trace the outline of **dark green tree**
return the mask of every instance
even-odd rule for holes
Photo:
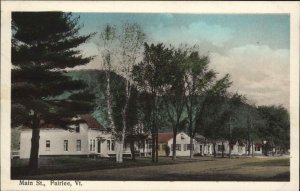
[[[267,145],[273,148],[282,152],[286,152],[290,147],[290,117],[288,111],[284,108],[285,107],[272,105],[273,106],[259,106],[258,109],[260,115],[263,119],[265,121],[265,125],[260,127],[258,131],[260,137],[268,143]]]
[[[146,127],[151,131],[152,139],[152,162],[158,161],[157,144],[158,146],[158,124],[162,124],[161,105],[162,100],[161,100],[165,87],[165,79],[168,75],[167,65],[168,67],[172,57],[172,50],[166,47],[162,44],[153,45],[155,44],[148,45],[146,42],[144,45],[144,53],[142,62],[141,62],[133,68],[133,78],[137,86],[139,91],[143,92],[140,97],[141,103],[141,107],[144,114],[144,118],[143,120]]]
[[[185,64],[185,75],[184,75],[186,102],[185,101],[186,107],[188,126],[188,133],[191,138],[190,144],[193,145],[193,139],[201,126],[200,123],[195,123],[201,121],[204,116],[206,102],[210,100],[206,98],[212,93],[215,95],[225,95],[227,88],[232,84],[229,80],[229,75],[225,75],[222,79],[218,80],[216,78],[216,72],[209,68],[209,56],[200,56],[198,52],[193,50],[189,54]],[[193,151],[191,148],[190,153],[190,157],[193,158]]]
[[[225,132],[225,136],[229,143],[229,158],[231,158],[231,155],[232,145],[236,144],[237,141],[242,139],[243,135],[243,129],[239,128],[239,129],[237,128],[241,125],[236,125],[235,121],[236,122],[240,120],[238,119],[240,112],[240,108],[243,107],[246,100],[246,99],[244,96],[240,95],[237,93],[230,95],[227,97],[225,105],[226,103],[227,125],[227,131]]]
[[[166,68],[167,74],[165,74],[164,85],[165,87],[163,96],[164,104],[164,109],[167,114],[168,119],[173,131],[173,140],[172,155],[172,159],[175,160],[176,158],[176,137],[178,130],[183,128],[186,124],[184,113],[185,105],[186,101],[184,76],[185,72],[185,65],[183,64],[187,62],[188,51],[182,48],[172,49],[172,50],[172,56],[169,60],[171,61],[167,63]]]
[[[82,56],[81,52],[77,47],[90,39],[93,34],[85,35],[79,35],[79,31],[81,27],[78,23],[80,17],[73,17],[71,13],[55,12],[12,12],[12,55],[11,59],[13,64],[12,75],[12,119],[14,123],[16,111],[14,108],[22,108],[22,114],[26,120],[16,120],[23,124],[27,121],[26,125],[32,129],[31,150],[29,164],[30,169],[38,169],[39,134],[42,123],[50,123],[59,124],[65,128],[67,121],[62,119],[70,118],[77,114],[85,113],[92,110],[92,103],[93,95],[83,91],[86,85],[78,80],[72,80],[66,73],[65,69],[89,63],[94,58]],[[56,97],[64,93],[67,95],[64,99]]]

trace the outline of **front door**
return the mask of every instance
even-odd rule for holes
[[[101,151],[101,140],[98,140],[97,143],[97,153],[100,153]]]

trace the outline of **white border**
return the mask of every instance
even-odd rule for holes
[[[10,85],[10,72],[11,68],[10,57],[10,43],[11,35],[10,22],[11,20],[10,15],[11,11],[60,11],[83,12],[111,12],[160,13],[209,13],[222,14],[226,13],[235,14],[247,13],[286,14],[290,14],[291,29],[290,50],[290,58],[291,63],[290,70],[290,105],[291,127],[291,182],[208,182],[204,181],[200,182],[153,182],[131,181],[125,182],[117,181],[83,181],[84,187],[76,187],[76,190],[174,190],[242,190],[298,190],[299,186],[299,3],[297,2],[123,2],[114,2],[77,1],[73,2],[69,1],[64,2],[58,1],[53,1],[49,2],[43,1],[35,1],[31,2],[25,1],[6,1],[1,3],[1,105],[1,190],[42,190],[68,190],[71,188],[65,187],[39,187],[25,186],[19,187],[19,181],[14,181],[10,180]],[[73,186],[70,190],[75,190]]]

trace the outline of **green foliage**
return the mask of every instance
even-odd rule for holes
[[[142,92],[140,97],[141,103],[140,101],[141,110],[144,121],[145,127],[153,132],[157,131],[157,128],[164,126],[166,122],[165,117],[162,106],[162,99],[160,99],[166,87],[165,81],[168,76],[167,72],[170,60],[172,56],[172,50],[166,47],[162,44],[153,45],[155,44],[148,45],[146,42],[144,45],[144,56],[142,62],[141,62],[133,68],[133,78],[136,84],[139,91]]]
[[[16,117],[21,115],[27,120],[29,111],[31,111],[42,116],[44,121],[55,123],[59,122],[62,117],[71,117],[77,114],[89,112],[93,107],[91,101],[93,97],[90,93],[81,91],[85,88],[85,84],[78,80],[75,81],[68,77],[62,69],[69,68],[85,64],[91,61],[93,57],[83,57],[80,51],[76,49],[79,45],[88,41],[92,35],[79,35],[80,26],[78,24],[78,18],[74,18],[71,13],[53,12],[12,12],[12,62],[13,66],[12,75],[12,121],[13,125],[24,124],[26,120],[21,120]],[[62,100],[56,97],[68,91],[69,96]],[[14,108],[23,108],[21,113]]]
[[[271,105],[273,106],[259,106],[258,109],[259,113],[264,120],[265,121],[265,125],[261,126],[259,129],[259,136],[270,143],[281,147],[286,150],[290,148],[290,125],[289,114],[287,110],[281,106],[277,106]]]
[[[106,72],[102,70],[79,70],[75,71],[71,71],[67,73],[75,80],[81,80],[85,82],[88,86],[88,90],[92,92],[96,96],[95,103],[95,109],[93,114],[100,123],[106,127],[108,127],[108,118],[107,113],[106,94],[105,95],[106,88]],[[125,102],[124,98],[125,92],[125,79],[113,72],[110,72],[111,80],[111,89],[113,97],[112,102],[113,115],[115,120],[116,125],[118,129],[122,129],[122,120],[121,111]]]
[[[81,80],[85,82],[88,86],[88,90],[92,92],[96,96],[95,103],[96,106],[93,115],[105,128],[109,127],[107,110],[106,97],[105,90],[106,92],[106,71],[100,70],[77,70],[68,72],[68,75],[72,77],[75,80]],[[110,77],[112,97],[112,102],[113,116],[115,120],[117,130],[122,130],[123,125],[121,113],[125,103],[125,79],[119,75],[113,72],[110,72]],[[141,117],[139,112],[141,111],[140,95],[135,88],[132,88],[131,96],[129,102],[128,113],[126,121],[128,125],[127,134],[130,134],[136,124],[137,124]]]

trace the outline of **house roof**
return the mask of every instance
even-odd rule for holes
[[[90,129],[105,130],[105,129],[92,115],[88,114],[82,114],[84,115],[79,115],[80,119],[70,120],[68,124],[77,123],[83,122],[87,123],[88,128]],[[41,127],[42,128],[58,128],[63,129],[63,127],[57,124],[48,123],[44,123]]]
[[[158,143],[167,143],[172,137],[173,139],[173,133],[158,133]]]
[[[202,143],[206,142],[207,141],[204,136],[200,135],[201,134],[196,134],[194,138],[197,142]]]
[[[89,114],[82,114],[84,115],[79,115],[81,119],[85,121],[90,129],[105,130],[105,129],[94,117]]]

